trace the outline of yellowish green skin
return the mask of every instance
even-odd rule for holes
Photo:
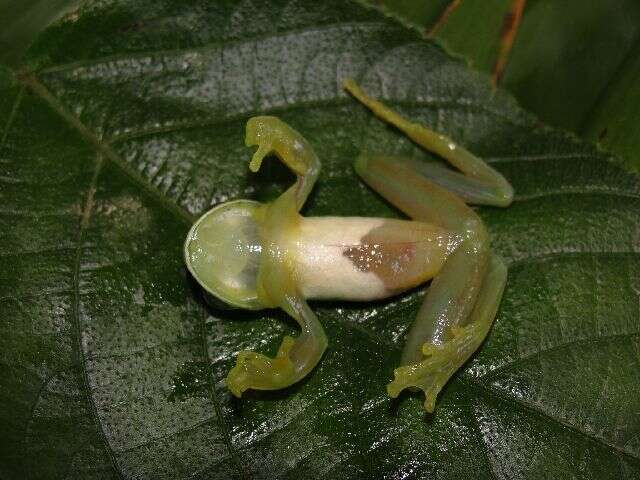
[[[400,365],[394,372],[394,378],[387,386],[388,395],[395,398],[405,388],[419,388],[426,394],[424,408],[432,413],[437,395],[450,378],[480,346],[489,331],[501,299],[507,273],[504,262],[490,250],[488,233],[479,217],[466,203],[508,207],[514,194],[510,185],[498,172],[447,137],[408,120],[367,95],[350,79],[343,86],[381,119],[394,125],[418,144],[446,159],[457,171],[412,159],[362,154],[356,161],[355,170],[368,185],[413,219],[408,221],[355,218],[303,218],[299,213],[319,174],[320,163],[311,146],[301,135],[276,117],[254,117],[247,122],[246,145],[258,147],[249,166],[256,173],[266,155],[275,154],[297,175],[296,183],[269,205],[246,201],[229,202],[208,212],[192,227],[185,244],[185,260],[191,272],[205,289],[233,306],[252,309],[281,307],[299,323],[302,332],[297,338],[285,337],[274,359],[253,351],[241,351],[225,382],[237,398],[247,389],[270,390],[285,388],[301,380],[318,364],[327,346],[327,338],[319,321],[306,302],[307,298],[334,298],[358,300],[384,298],[433,278],[421,309],[407,336]]]

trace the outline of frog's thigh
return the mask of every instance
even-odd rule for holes
[[[428,222],[452,231],[460,231],[468,229],[465,225],[468,221],[479,222],[478,218],[460,197],[431,181],[418,173],[405,163],[394,157],[362,154],[357,159],[355,163],[355,169],[359,176],[372,188],[413,219]]]

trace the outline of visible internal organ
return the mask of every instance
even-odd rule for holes
[[[418,285],[433,277],[440,269],[448,253],[456,247],[460,240],[458,236],[440,228],[426,223],[411,221],[354,217],[303,218],[295,247],[298,283],[308,298],[333,298],[355,300],[369,300],[387,297]]]
[[[389,294],[396,294],[423,283],[435,276],[442,266],[445,257],[456,247],[460,240],[456,235],[433,225],[420,222],[388,219],[361,238],[361,244],[346,248],[343,253],[361,272],[372,272],[381,280]]]

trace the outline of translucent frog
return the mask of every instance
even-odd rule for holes
[[[249,200],[229,201],[205,213],[189,230],[184,249],[187,267],[203,288],[231,306],[247,309],[282,308],[300,324],[301,332],[297,338],[285,336],[274,359],[252,351],[239,351],[236,364],[225,379],[228,389],[239,398],[246,389],[265,390],[281,389],[300,381],[319,363],[328,343],[323,327],[307,303],[308,299],[356,300],[361,301],[384,299],[432,280],[416,318],[407,335],[399,367],[394,370],[394,379],[386,386],[389,396],[396,398],[403,389],[421,389],[425,394],[424,408],[432,413],[438,392],[482,343],[491,326],[501,299],[508,272],[503,261],[491,251],[488,232],[480,218],[466,203],[506,207],[512,202],[513,189],[504,177],[487,164],[445,136],[406,119],[378,101],[367,96],[352,80],[346,80],[343,87],[377,116],[398,128],[417,144],[445,158],[456,170],[410,158],[364,154],[355,159],[355,171],[369,186],[407,215],[411,220],[352,217],[304,217],[299,214],[320,172],[320,162],[306,138],[275,116],[252,117],[246,124],[246,146],[258,146],[248,168],[257,173],[265,156],[274,154],[296,174],[296,182],[274,201],[265,204]]]

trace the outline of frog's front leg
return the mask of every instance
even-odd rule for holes
[[[249,167],[252,172],[258,172],[264,158],[271,153],[275,153],[296,175],[296,183],[280,197],[279,202],[290,197],[294,198],[293,205],[297,211],[301,209],[313,187],[319,174],[321,164],[312,147],[303,136],[277,117],[267,116],[257,116],[249,119],[246,126],[245,145],[258,147],[251,160]]]
[[[289,336],[284,337],[275,358],[271,358],[259,353],[251,351],[239,351],[236,364],[229,372],[226,379],[227,388],[237,397],[241,397],[242,393],[248,389],[263,390],[275,390],[287,387],[297,382],[306,376],[320,360],[327,346],[327,339],[321,324],[304,299],[294,295],[286,295],[282,304],[283,309],[297,321],[301,328],[301,334],[295,339]]]
[[[262,207],[260,214],[260,233],[262,240],[260,263],[256,285],[258,300],[262,307],[281,307],[300,324],[301,334],[295,339],[289,336],[284,338],[275,357],[271,358],[259,353],[248,351],[239,352],[236,365],[227,376],[226,383],[231,392],[239,398],[246,389],[271,390],[284,388],[297,382],[306,376],[320,360],[327,346],[327,339],[321,324],[307,304],[296,283],[294,260],[287,246],[295,235],[300,219],[298,210],[302,207],[318,176],[320,163],[312,148],[300,134],[276,117],[261,116],[250,118],[246,128],[246,145],[258,147],[250,163],[251,170],[256,172],[267,155],[274,152],[297,176],[295,184],[273,202]]]

